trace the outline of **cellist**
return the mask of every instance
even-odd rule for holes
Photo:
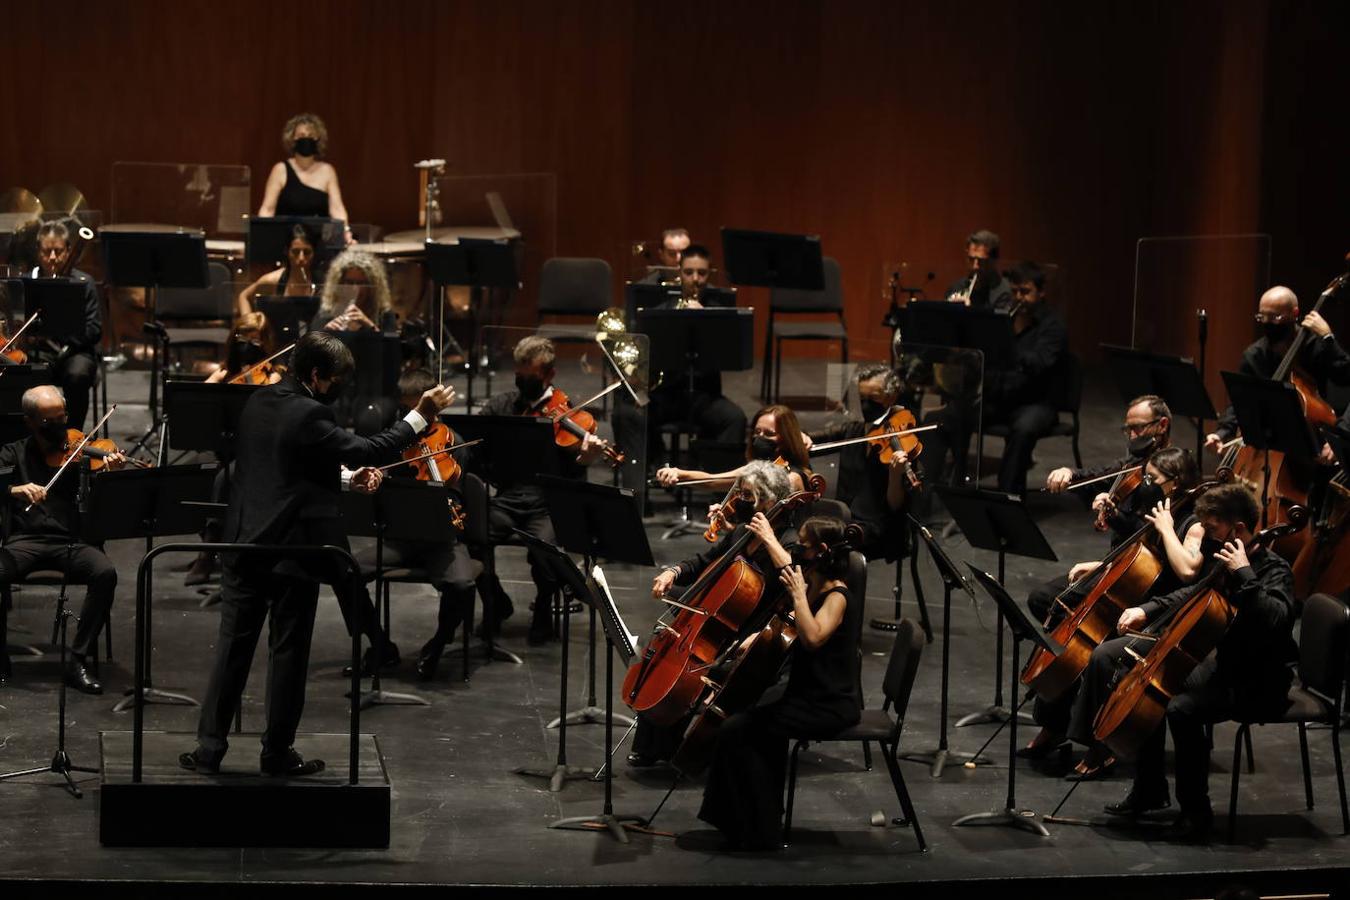
[[[1195,510],[1204,530],[1204,552],[1227,570],[1218,586],[1237,613],[1214,653],[1199,664],[1187,681],[1185,690],[1170,700],[1165,717],[1173,737],[1178,814],[1167,833],[1168,839],[1202,843],[1207,840],[1214,820],[1208,792],[1210,742],[1206,735],[1206,725],[1226,721],[1236,714],[1279,715],[1284,711],[1298,653],[1292,632],[1300,607],[1294,597],[1292,569],[1279,555],[1262,547],[1248,549],[1261,514],[1257,499],[1245,485],[1234,483],[1213,487],[1197,500]],[[1164,729],[1161,725],[1140,750],[1134,781],[1126,797],[1105,807],[1107,814],[1130,817],[1170,806],[1165,770]],[[1120,638],[1105,642],[1094,651],[1082,692],[1105,699],[1117,667],[1127,658],[1123,648],[1133,639]],[[1187,585],[1122,613],[1119,630],[1138,630],[1186,601],[1197,588]]]
[[[1145,465],[1145,483],[1131,496],[1139,503],[1149,503],[1140,521],[1152,527],[1165,564],[1162,572],[1151,588],[1150,595],[1158,595],[1195,581],[1201,574],[1203,530],[1194,514],[1177,518],[1172,515],[1171,498],[1192,488],[1198,481],[1198,469],[1191,451],[1170,446],[1153,454]],[[1067,737],[1087,747],[1087,753],[1074,769],[1074,777],[1086,780],[1103,776],[1112,764],[1107,751],[1091,739],[1092,722],[1097,710],[1092,698],[1081,698],[1082,691],[1071,690],[1053,701],[1038,698],[1034,708],[1034,716],[1042,731],[1018,754],[1025,758],[1041,758],[1056,750]],[[1087,576],[1099,566],[1098,561],[1085,561],[1075,565],[1069,572],[1069,584]]]

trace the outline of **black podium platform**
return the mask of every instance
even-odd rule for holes
[[[349,751],[349,734],[297,734],[294,746],[306,759],[323,758],[330,766],[316,775],[292,779],[262,776],[258,769],[258,734],[231,734],[232,746],[218,775],[203,775],[180,768],[177,756],[196,745],[194,733],[144,732],[143,781],[132,783],[132,731],[100,731],[101,786],[99,816],[100,842],[107,847],[252,847],[385,848],[389,847],[391,786],[375,734],[360,735],[359,784],[349,784],[345,760]]]

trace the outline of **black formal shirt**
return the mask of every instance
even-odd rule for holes
[[[9,502],[9,535],[39,535],[69,538],[78,534],[78,513],[77,498],[80,473],[78,464],[72,463],[48,492],[46,499],[26,513],[27,500],[11,496]],[[0,447],[0,468],[14,467],[13,485],[30,483],[45,485],[58,470],[47,465],[42,452],[34,438],[30,436]]]
[[[1329,382],[1339,385],[1350,384],[1350,356],[1332,334],[1306,341],[1298,356],[1297,365],[1312,377],[1320,394],[1325,397]],[[1283,359],[1284,353],[1277,353],[1271,348],[1269,340],[1264,335],[1244,350],[1238,370],[1241,374],[1267,379],[1273,377]],[[1230,439],[1239,431],[1237,416],[1231,404],[1222,413],[1215,431],[1224,442]]]
[[[1004,412],[1029,403],[1058,403],[1063,387],[1063,371],[1068,349],[1067,327],[1062,317],[1044,303],[1038,303],[1032,309],[1030,325],[1014,337],[1013,354],[1010,365],[997,369],[986,367],[985,382],[985,402]]]
[[[471,448],[470,467],[498,489],[494,501],[529,510],[545,510],[547,506],[542,489],[536,484],[519,480],[514,473],[501,469],[494,465],[490,449],[484,443]],[[543,405],[551,394],[547,393],[532,405],[522,399],[518,390],[512,389],[500,393],[488,399],[480,409],[478,414],[494,416],[520,416],[530,414],[533,409]],[[585,479],[585,467],[577,462],[577,447],[563,448],[555,445],[558,477]]]

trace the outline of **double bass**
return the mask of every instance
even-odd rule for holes
[[[1217,565],[1199,584],[1190,597],[1153,625],[1160,626],[1156,638],[1151,634],[1139,636],[1138,640],[1152,640],[1152,645],[1144,656],[1128,645],[1125,650],[1135,662],[1119,681],[1094,721],[1094,738],[1106,745],[1118,758],[1135,759],[1140,749],[1162,724],[1171,699],[1185,689],[1185,683],[1195,669],[1221,642],[1238,611],[1216,586],[1228,570],[1225,565]],[[1248,549],[1260,545],[1273,546],[1273,542],[1299,530],[1307,520],[1306,509],[1290,509],[1288,521],[1263,530],[1254,536]]]

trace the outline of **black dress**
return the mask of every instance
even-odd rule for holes
[[[844,619],[824,646],[812,652],[799,642],[790,653],[788,679],[780,694],[772,688],[755,708],[731,716],[718,730],[713,760],[709,770],[699,818],[718,828],[736,848],[765,849],[778,846],[782,836],[783,798],[789,738],[829,738],[860,719],[859,670],[856,618],[862,615],[862,602],[852,600],[844,586],[832,589],[844,595],[846,606]]]
[[[310,187],[302,182],[289,161],[285,161],[287,176],[286,181],[279,194],[276,203],[275,216],[306,216],[327,217],[329,213],[329,196],[327,192]]]

